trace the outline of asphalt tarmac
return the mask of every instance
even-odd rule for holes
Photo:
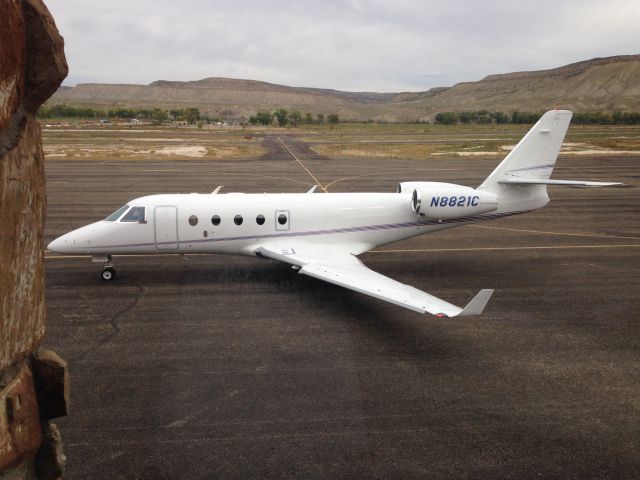
[[[640,472],[640,157],[578,157],[561,157],[553,177],[623,181],[627,187],[600,189],[550,188],[551,205],[533,213],[418,237],[361,256],[370,268],[460,305],[465,303],[481,288],[497,289],[483,316],[444,320],[422,315],[300,275],[285,265],[259,258],[189,255],[115,257],[118,278],[108,285],[99,279],[100,266],[85,258],[46,256],[48,331],[45,344],[70,361],[73,403],[68,417],[58,420],[68,458],[65,479],[164,478],[328,478],[638,478]],[[258,160],[125,162],[46,162],[48,205],[44,245],[56,236],[103,217],[132,198],[151,193],[211,191],[219,184],[227,191],[264,192],[305,192],[317,181],[330,191],[393,191],[398,180],[431,180],[476,185],[499,163],[497,158],[442,158],[426,161],[330,159],[315,154],[292,137],[284,140],[297,161],[276,138],[270,138],[267,155]]]

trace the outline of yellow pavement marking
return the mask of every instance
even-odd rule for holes
[[[267,178],[275,180],[283,180],[298,183],[308,186],[312,186],[312,184],[301,180],[293,179],[286,177],[279,177],[275,176],[258,174],[236,173],[222,173],[224,174],[233,175],[241,177],[243,176],[250,177],[263,178]]]
[[[640,243],[636,244],[588,245],[553,246],[530,246],[508,247],[483,247],[461,248],[445,248],[423,249],[401,249],[395,250],[391,249],[385,250],[371,250],[366,253],[422,253],[453,252],[491,251],[522,250],[541,250],[564,249],[592,249],[621,248],[640,248]]]
[[[608,235],[592,234],[571,233],[559,232],[542,231],[526,229],[519,229],[513,228],[501,227],[478,225],[467,225],[467,227],[489,229],[502,230],[526,233],[532,233],[552,235],[567,236],[587,237],[598,238],[608,238],[629,239],[636,240],[640,241],[640,237]]]
[[[340,178],[332,181],[325,185],[325,189],[339,182],[352,179],[359,178],[374,176],[386,175],[386,173],[371,173],[373,174],[358,175]]]
[[[322,184],[315,176],[302,162],[291,150],[284,142],[279,136],[278,139],[282,144],[285,148],[292,156],[296,161],[312,178],[315,182],[320,188],[322,190],[326,193],[328,193],[326,189]]]

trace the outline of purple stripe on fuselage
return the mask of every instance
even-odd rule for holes
[[[309,231],[303,232],[291,232],[262,235],[255,235],[185,240],[170,242],[144,243],[100,246],[92,247],[84,247],[87,249],[98,249],[102,250],[112,248],[125,248],[151,246],[158,245],[185,244],[247,240],[258,238],[263,239],[293,237],[301,237],[319,235],[326,235],[366,231],[387,230],[405,228],[461,223],[465,223],[474,221],[491,220],[504,217],[528,212],[529,210],[524,211],[510,212],[505,213],[476,215],[456,219],[438,220],[432,220],[420,222],[410,222],[352,227],[347,227],[335,229]]]

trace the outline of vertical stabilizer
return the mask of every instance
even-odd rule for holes
[[[566,110],[553,110],[545,113],[509,154],[487,178],[479,188],[497,191],[499,183],[513,176],[523,179],[538,180],[549,180],[573,113]]]

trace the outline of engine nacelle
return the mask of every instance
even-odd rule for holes
[[[398,190],[406,192],[409,185],[413,189],[411,207],[419,215],[441,220],[458,218],[491,212],[498,208],[498,197],[494,193],[454,184],[434,182],[406,182],[398,186]]]
[[[409,193],[418,188],[425,187],[431,185],[436,185],[441,183],[433,182],[402,182],[398,183],[396,191],[399,193]]]

